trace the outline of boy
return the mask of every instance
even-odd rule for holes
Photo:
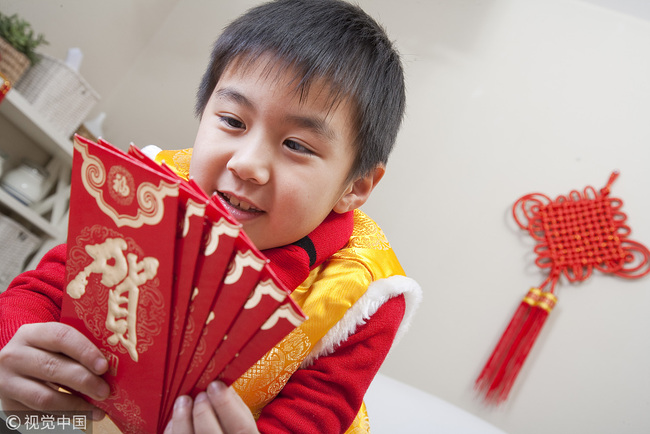
[[[192,403],[188,397],[178,398],[169,432],[207,431],[211,425],[226,431],[244,426],[264,432],[337,432],[368,428],[362,397],[389,350],[406,312],[409,317],[419,294],[419,286],[405,276],[377,225],[356,209],[364,203],[382,177],[404,110],[405,95],[401,62],[382,29],[359,8],[338,0],[281,0],[256,7],[229,25],[216,43],[198,94],[197,111],[200,123],[188,168],[189,151],[162,151],[155,158],[173,165],[180,174],[192,176],[208,194],[217,194],[258,248],[268,256],[275,271],[288,287],[309,318],[229,389],[214,383]],[[61,385],[102,400],[110,394],[101,376],[108,368],[99,350],[76,331],[57,323],[43,323],[58,320],[65,265],[65,248],[60,246],[45,256],[38,269],[18,277],[0,299],[0,345],[6,345],[0,352],[0,397],[5,408],[47,411],[91,409],[84,400],[55,391],[49,384]],[[235,390],[251,411],[237,412],[243,406],[231,390]]]

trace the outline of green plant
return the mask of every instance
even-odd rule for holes
[[[2,37],[18,51],[26,55],[32,64],[38,62],[39,58],[35,50],[39,45],[47,45],[49,43],[42,34],[35,35],[29,23],[16,14],[9,16],[0,13],[0,37]]]

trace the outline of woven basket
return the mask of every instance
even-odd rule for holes
[[[82,77],[79,73],[62,61],[46,55],[41,55],[41,60],[31,67],[15,87],[33,106],[51,122],[55,129],[59,131],[66,137],[70,137],[84,120],[94,106],[99,100],[99,96]]]
[[[40,243],[40,239],[14,220],[0,213],[0,244],[3,248],[0,248],[0,292],[5,290],[13,278],[23,271],[23,268],[27,259],[36,249]]]
[[[25,55],[17,50],[3,38],[0,38],[0,70],[10,83],[15,84],[23,75],[30,65],[29,58]]]

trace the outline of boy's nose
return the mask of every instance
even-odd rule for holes
[[[238,150],[234,152],[227,164],[227,168],[238,177],[243,180],[255,183],[261,185],[266,184],[270,178],[270,163],[271,157],[268,150],[263,144],[257,143],[241,146]]]

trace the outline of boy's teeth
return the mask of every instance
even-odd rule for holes
[[[251,208],[250,204],[249,204],[245,202],[239,202],[234,206],[236,206],[245,211],[249,210]]]
[[[252,207],[249,203],[242,201],[240,201],[234,197],[224,195],[227,199],[230,204],[244,211],[249,211]]]

